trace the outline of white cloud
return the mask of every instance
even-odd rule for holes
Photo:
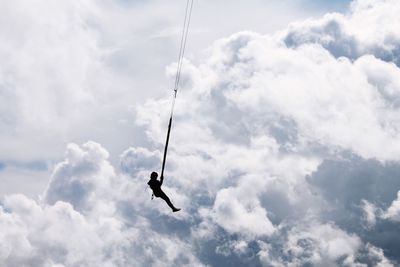
[[[267,216],[267,212],[261,206],[258,200],[255,196],[252,196],[252,192],[242,190],[242,192],[237,192],[238,190],[229,188],[227,189],[223,189],[219,191],[216,197],[211,215],[211,218],[219,225],[232,234],[236,234],[243,235],[252,239],[256,238],[257,236],[270,235],[275,231],[274,227]]]
[[[137,148],[133,147],[124,151],[121,156],[121,166],[122,170],[126,170],[129,174],[134,175],[141,171],[145,171],[147,176],[149,170],[155,170],[159,167],[161,159],[161,155],[159,151],[150,151],[145,148],[139,147]]]
[[[356,235],[350,235],[342,230],[335,227],[329,224],[320,225],[311,223],[308,229],[294,228],[289,234],[286,250],[286,253],[290,254],[295,259],[294,266],[300,266],[307,263],[311,264],[314,266],[335,266],[337,262],[341,257],[345,263],[347,261],[353,263],[355,255],[361,245],[361,241]]]
[[[158,230],[157,221],[152,222],[150,218],[142,217],[150,207],[142,207],[136,196],[122,194],[121,183],[127,189],[131,188],[132,181],[126,176],[115,174],[113,169],[107,160],[108,154],[100,145],[93,142],[89,142],[80,147],[72,144],[68,148],[66,159],[57,166],[42,202],[36,202],[22,195],[13,195],[5,197],[1,207],[0,216],[1,231],[0,264],[6,266],[80,266],[123,266],[127,265],[176,266],[203,266],[193,254],[190,243]],[[133,190],[125,193],[133,194]]]
[[[291,225],[307,218],[334,219],[339,225],[331,224],[333,235],[343,235],[343,239],[315,241],[320,248],[315,250],[315,258],[307,259],[322,266],[325,258],[334,267],[339,260],[350,266],[364,266],[363,238],[378,243],[376,235],[368,237],[346,222],[346,216],[354,216],[357,225],[382,223],[371,208],[382,198],[385,202],[390,192],[390,177],[398,168],[389,164],[398,159],[400,151],[397,98],[399,83],[395,49],[379,46],[381,39],[368,44],[352,26],[365,9],[355,3],[352,10],[348,15],[330,14],[321,19],[293,25],[287,30],[272,36],[266,36],[250,32],[241,32],[215,42],[200,65],[185,61],[182,89],[179,93],[169,157],[169,181],[180,189],[193,195],[206,195],[211,203],[199,210],[204,221],[193,233],[202,238],[210,238],[218,232],[212,224],[216,224],[230,234],[236,234],[247,240],[281,235],[280,223]],[[147,134],[156,147],[162,147],[168,102],[166,98],[158,101],[151,100],[137,110],[138,123],[147,128]],[[320,162],[330,165],[329,160],[348,161],[350,167],[361,171],[339,176],[348,170],[334,169],[335,165],[325,173]],[[393,10],[397,10],[399,3],[391,1],[376,2],[371,10],[376,18],[387,16],[380,5],[394,5]],[[362,166],[366,168],[370,159],[373,164],[371,168],[376,170],[363,182]],[[374,191],[367,182],[379,183],[380,174],[387,184]],[[365,205],[363,211],[359,205],[365,195],[371,206]],[[319,185],[316,174],[331,180]],[[306,228],[304,235],[316,236],[312,229]],[[276,254],[274,246],[265,255]],[[390,51],[394,57],[388,58],[382,55]],[[366,187],[357,189],[358,181]],[[193,203],[193,212],[198,203]],[[289,33],[293,39],[289,44]],[[366,230],[373,232],[373,226]]]
[[[367,246],[369,256],[374,259],[374,266],[379,267],[392,267],[394,266],[385,256],[382,249],[375,247],[369,244]]]
[[[2,259],[2,264],[6,266],[50,266],[50,263],[61,263],[67,266],[72,266],[78,264],[85,266],[101,264],[104,262],[105,266],[110,266],[111,261],[107,259],[101,254],[108,241],[111,247],[113,243],[123,245],[123,240],[119,234],[121,225],[115,219],[109,218],[93,224],[89,223],[83,215],[73,209],[70,204],[63,202],[57,202],[55,205],[42,207],[33,201],[21,195],[16,195],[5,198],[4,205],[6,212],[2,212],[2,216],[6,216],[10,217],[14,220],[13,224],[19,228],[18,234],[8,232],[4,232],[2,243],[11,238],[16,241],[8,244],[8,255]]]
[[[297,46],[308,43],[319,43],[337,57],[343,56],[354,59],[366,54],[373,54],[377,57],[387,61],[392,61],[399,65],[399,52],[398,48],[399,36],[399,23],[396,18],[400,8],[396,0],[386,0],[382,1],[368,0],[356,0],[351,3],[351,8],[348,14],[329,13],[319,20],[308,20],[294,24],[285,32],[285,43],[289,46]]]
[[[3,145],[0,154],[0,162],[18,161],[22,162],[41,161],[50,166],[59,160],[65,145],[70,142],[81,143],[91,139],[101,143],[111,152],[111,162],[117,164],[119,154],[129,146],[136,145],[147,146],[147,141],[141,131],[128,122],[132,119],[130,108],[143,102],[145,98],[163,95],[173,82],[164,76],[164,66],[176,60],[180,31],[185,5],[179,2],[151,1],[118,1],[86,0],[75,3],[63,0],[56,4],[50,4],[45,0],[1,2],[0,4],[0,93],[0,140]],[[222,1],[208,1],[196,4],[192,22],[189,54],[203,49],[213,40],[242,29],[255,29],[265,32],[271,32],[286,25],[291,20],[320,12],[311,8],[299,9],[297,2],[285,3],[278,1],[231,1],[229,6]],[[46,184],[41,181],[39,189],[27,191],[8,183],[1,183],[5,192],[21,192],[37,195]],[[9,169],[9,174],[16,179],[21,180],[22,171]],[[224,10],[224,23],[220,23],[220,9]],[[246,19],[238,20],[236,15],[239,11]],[[269,16],[269,22],[264,24],[265,16]]]
[[[112,197],[114,185],[119,183],[115,174],[114,169],[108,161],[108,152],[98,144],[93,142],[88,142],[81,147],[71,143],[68,147],[65,160],[56,166],[48,187],[44,195],[44,201],[49,204],[53,204],[59,201],[67,202],[72,204],[75,210],[82,212],[88,212],[97,207],[96,202],[101,200],[106,204],[108,199]]]
[[[129,147],[121,155],[121,170],[111,166],[108,150],[93,141],[80,146],[68,145],[66,159],[57,164],[47,189],[39,202],[17,195],[6,197],[1,206],[1,230],[0,263],[10,266],[50,266],[55,265],[78,266],[200,266],[205,265],[218,266],[230,261],[240,265],[304,266],[390,266],[400,259],[395,253],[397,243],[387,234],[383,243],[375,230],[379,225],[388,233],[398,233],[394,220],[382,220],[375,212],[384,205],[389,206],[388,197],[393,190],[397,191],[398,158],[400,154],[398,109],[399,81],[396,46],[398,33],[395,27],[385,30],[382,37],[371,39],[379,28],[368,29],[363,33],[358,32],[361,23],[386,22],[387,12],[391,22],[400,5],[394,1],[354,1],[351,12],[345,15],[331,14],[319,19],[293,25],[276,35],[263,35],[251,32],[241,32],[216,41],[209,49],[200,63],[185,60],[181,88],[177,100],[164,188],[175,204],[184,209],[177,214],[171,214],[165,203],[158,199],[150,201],[150,192],[145,191],[149,173],[159,168],[170,98],[152,99],[135,108],[136,123],[146,131],[146,145]],[[397,204],[396,199],[387,210],[388,218],[397,218]],[[366,222],[377,227],[357,228]],[[166,71],[173,73],[174,64]],[[375,18],[362,20],[367,15]]]
[[[397,199],[396,199],[392,202],[390,206],[387,210],[383,215],[384,218],[388,218],[388,219],[396,221],[400,221],[400,190],[397,194]]]
[[[371,203],[370,203],[366,200],[362,200],[362,207],[364,214],[364,218],[367,227],[371,227],[375,226],[377,218],[376,217],[377,208]]]

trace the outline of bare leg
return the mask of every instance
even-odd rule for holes
[[[162,198],[168,205],[173,211],[174,212],[181,210],[177,208],[172,204],[172,203],[167,195],[163,192],[162,193],[160,196],[160,198]]]

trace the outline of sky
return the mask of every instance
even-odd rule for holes
[[[107,266],[329,266],[380,267],[399,266],[400,204],[400,101],[400,2],[394,0],[312,1],[305,0],[269,1],[195,1],[192,21],[179,90],[163,189],[182,211],[173,214],[159,197],[151,201],[151,192],[146,184],[151,171],[159,170],[167,125],[185,2],[156,0],[126,1],[97,0],[73,1],[18,0],[0,3],[0,196],[0,266]]]
[[[144,131],[134,124],[134,107],[148,98],[165,96],[172,88],[174,78],[166,75],[166,69],[177,60],[181,30],[186,1],[121,1],[100,0],[96,1],[84,1],[80,4],[68,4],[66,0],[57,5],[42,1],[32,1],[29,8],[21,1],[1,4],[2,16],[0,23],[2,44],[0,51],[2,60],[1,129],[0,135],[2,146],[0,153],[1,170],[0,177],[0,194],[21,193],[37,198],[47,184],[55,164],[62,160],[65,148],[69,142],[81,144],[89,140],[97,141],[110,151],[113,165],[119,165],[119,155],[128,147],[134,145],[148,145]],[[322,14],[328,10],[343,10],[348,3],[331,1],[326,5],[312,1],[266,1],[254,0],[248,1],[236,0],[227,5],[225,1],[207,1],[196,1],[191,24],[191,29],[186,57],[196,62],[201,60],[204,52],[216,40],[240,31],[247,30],[263,33],[272,33],[284,27],[290,22]]]

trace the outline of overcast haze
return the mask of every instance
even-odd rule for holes
[[[321,266],[388,267],[400,264],[400,72],[400,2],[395,0],[317,1],[300,0],[286,1],[195,1],[192,22],[177,101],[164,187],[166,192],[182,211],[173,214],[161,199],[150,200],[151,193],[146,184],[150,172],[160,168],[185,1],[125,1],[97,0],[73,1],[17,0],[0,3],[0,194],[0,266],[230,266]]]

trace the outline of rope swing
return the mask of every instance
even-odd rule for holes
[[[163,177],[165,167],[168,148],[171,129],[174,109],[176,99],[179,86],[181,72],[183,61],[184,54],[185,52],[187,39],[193,6],[193,0],[187,0],[186,7],[184,22],[183,26],[181,39],[178,60],[178,64],[175,78],[175,82],[173,92],[173,96],[168,127],[165,145],[164,149],[162,166],[161,173],[161,177]]]

